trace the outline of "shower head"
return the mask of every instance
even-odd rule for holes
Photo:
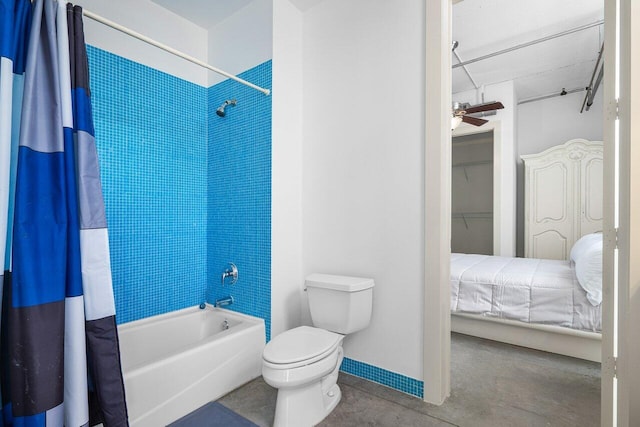
[[[216,114],[221,117],[224,117],[226,113],[225,114],[225,109],[228,105],[235,106],[236,106],[237,102],[234,98],[233,100],[227,100],[216,110]]]

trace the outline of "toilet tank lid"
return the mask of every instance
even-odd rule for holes
[[[346,276],[335,275],[316,273],[308,275],[305,281],[305,287],[320,288],[343,291],[346,292],[355,292],[365,290],[374,287],[374,280],[370,278],[366,278]]]

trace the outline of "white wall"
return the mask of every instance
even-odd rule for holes
[[[77,4],[90,11],[197,58],[207,62],[207,31],[183,18],[148,0],[129,1],[125,0],[77,0]],[[84,21],[86,42],[96,47],[203,86],[207,85],[208,71],[200,67],[104,25],[85,16]]]
[[[579,113],[586,92],[580,92],[519,105],[518,110],[518,161],[520,155],[538,153],[553,146],[561,144],[571,139],[579,138],[602,141],[603,133],[602,87],[596,94],[594,102],[589,111]]]
[[[326,0],[305,11],[303,19],[303,137],[302,141],[303,187],[303,274],[319,272],[370,277],[375,279],[373,315],[370,327],[345,338],[345,349],[347,357],[419,379],[423,378],[424,203],[424,82],[425,47],[424,2],[420,0],[393,1],[342,0]],[[309,312],[305,302],[302,310]]]
[[[208,56],[210,64],[232,74],[236,75],[268,60],[272,59],[272,24],[273,4],[279,2],[271,0],[254,0],[249,4],[210,29],[208,36]],[[208,85],[213,85],[222,81],[227,78],[215,73],[210,73]]]
[[[78,0],[78,4],[93,12],[230,73],[237,74],[272,58],[272,0],[255,0],[209,30],[202,28],[149,0],[128,1],[124,0]],[[85,37],[89,44],[203,86],[209,86],[227,79],[222,76],[170,54],[85,17]]]
[[[526,154],[535,154],[553,146],[561,144],[569,140],[577,138],[599,141],[603,140],[603,105],[602,88],[600,88],[589,111],[580,112],[585,93],[580,92],[519,105],[518,116],[517,187],[518,191],[517,204],[517,256],[524,256],[524,167],[520,156]]]
[[[271,222],[272,226],[271,247],[271,332],[273,337],[284,331],[300,325],[301,321],[300,316],[302,304],[301,296],[303,287],[302,256],[302,148],[303,144],[302,127],[303,82],[302,77],[302,28],[303,18],[301,12],[287,0],[274,1],[273,13],[272,116],[272,201]]]
[[[494,254],[504,256],[516,256],[516,169],[515,160],[517,152],[517,107],[513,81],[508,81],[484,87],[484,102],[499,101],[504,105],[504,109],[498,110],[496,115],[483,117],[492,122],[499,122],[493,133],[500,133],[500,155],[494,158],[494,178],[500,187],[496,194],[494,186],[494,198],[500,196],[500,207],[494,210],[494,215],[499,216],[499,226],[494,222],[494,231],[497,235],[494,241],[494,249],[499,248]],[[453,94],[452,99],[458,102],[468,102],[472,104],[483,102],[474,90]],[[469,125],[467,129],[461,125],[454,134],[461,134],[468,133],[470,129],[482,131],[482,127],[477,128]]]

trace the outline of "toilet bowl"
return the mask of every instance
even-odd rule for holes
[[[342,396],[337,383],[339,369],[343,358],[342,335],[317,328],[303,326],[285,332],[274,339],[264,348],[262,373],[265,382],[278,390],[274,427],[298,427],[311,426],[321,422],[335,407]]]
[[[312,274],[304,281],[307,287],[312,321],[315,327],[302,326],[283,332],[267,344],[263,352],[263,365],[262,372],[265,382],[278,390],[274,423],[274,427],[308,427],[318,424],[333,410],[340,401],[341,393],[337,381],[343,357],[342,343],[345,335],[355,332],[368,326],[371,314],[373,279],[319,274]]]

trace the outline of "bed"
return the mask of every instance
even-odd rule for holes
[[[516,258],[471,254],[451,254],[451,306],[453,331],[595,361],[600,361],[602,278],[602,233],[593,233],[583,237],[572,247],[570,261],[527,258]]]

